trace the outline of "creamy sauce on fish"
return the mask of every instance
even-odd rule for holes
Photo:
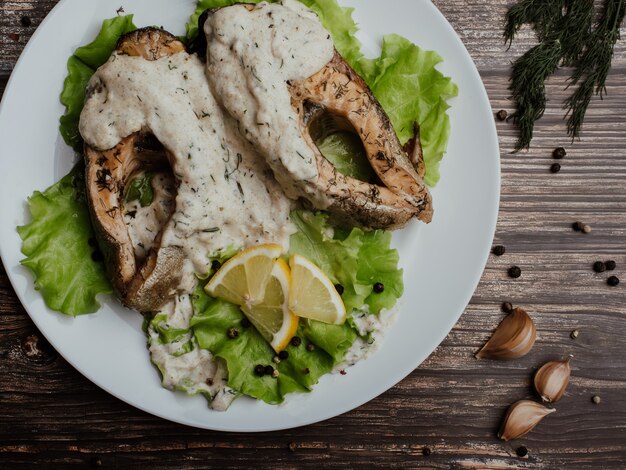
[[[107,63],[98,70],[92,79],[91,86],[98,91],[86,101],[80,120],[81,134],[87,143],[98,149],[109,149],[130,134],[148,128],[168,151],[177,186],[176,209],[163,231],[161,247],[177,246],[182,248],[188,261],[183,282],[184,290],[188,290],[194,283],[194,273],[205,274],[210,270],[210,254],[229,246],[245,247],[260,243],[273,242],[288,247],[288,237],[295,230],[289,219],[292,204],[277,184],[265,162],[239,133],[233,120],[222,111],[207,82],[204,66],[197,57],[182,53],[154,61],[114,53]]]
[[[267,159],[282,187],[293,196],[297,194],[294,184],[301,180],[315,180],[319,175],[314,152],[302,136],[297,113],[292,107],[287,81],[304,79],[316,73],[333,58],[334,48],[330,34],[324,29],[316,15],[296,0],[284,0],[282,4],[260,3],[250,12],[243,4],[219,10],[209,16],[204,26],[207,39],[207,62],[208,78],[212,88],[230,114],[237,120],[241,131],[261,152]]]

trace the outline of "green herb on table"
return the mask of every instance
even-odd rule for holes
[[[619,29],[626,11],[626,0],[604,0],[603,13],[595,26],[593,20],[595,13],[593,0],[521,0],[510,8],[507,14],[504,34],[505,42],[510,44],[523,24],[530,24],[535,31],[540,42],[515,61],[512,70],[510,88],[517,110],[511,117],[519,127],[520,134],[514,151],[528,148],[532,139],[535,122],[542,117],[546,107],[545,81],[561,66],[575,67],[568,86],[580,85],[564,103],[568,119],[568,134],[573,138],[579,137],[586,110],[594,93],[602,96],[605,91],[605,82],[611,63],[614,45],[619,37]]]

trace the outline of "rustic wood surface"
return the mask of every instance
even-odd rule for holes
[[[511,155],[516,135],[511,123],[497,122],[502,155],[502,197],[495,243],[507,246],[504,257],[491,256],[477,291],[457,325],[430,358],[398,385],[359,409],[315,425],[286,431],[250,435],[210,432],[177,425],[141,412],[105,393],[78,373],[45,343],[17,299],[3,270],[0,276],[0,468],[62,467],[207,468],[391,467],[472,468],[624,468],[626,462],[626,60],[626,37],[617,47],[606,100],[595,99],[590,107],[582,139],[572,144],[566,138],[561,107],[567,75],[562,71],[549,81],[549,109],[537,128],[531,151]],[[438,0],[434,1],[464,41],[484,80],[494,111],[512,108],[506,91],[510,62],[533,43],[532,33],[524,30],[508,52],[501,41],[502,22],[509,0]],[[524,438],[505,444],[495,436],[508,404],[531,395],[531,373],[545,361],[573,353],[573,376],[566,395],[556,406],[558,410]],[[473,355],[503,317],[499,306],[504,300],[526,308],[536,320],[539,338],[532,352],[522,359],[506,362],[474,359]],[[25,43],[57,0],[1,0],[0,5],[0,93]],[[607,275],[592,272],[592,262],[614,258],[624,282],[613,288],[606,284]],[[567,150],[560,174],[550,174],[551,151],[562,144]],[[570,225],[579,219],[594,228],[588,235],[572,231]],[[518,279],[508,279],[506,272],[511,265],[520,265],[523,275]],[[1,155],[4,172],[10,169],[9,156]],[[516,455],[521,445],[529,450],[525,457]],[[576,340],[569,338],[575,328],[581,333]],[[601,397],[600,405],[590,401],[595,394]]]

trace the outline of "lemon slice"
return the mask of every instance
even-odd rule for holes
[[[287,346],[294,335],[298,326],[298,317],[288,309],[288,296],[290,280],[290,271],[286,262],[279,257],[283,249],[278,245],[268,244],[257,246],[243,251],[225,263],[212,278],[204,289],[211,295],[239,305],[246,316],[264,338],[268,341],[275,351],[279,352]]]
[[[332,324],[343,324],[346,318],[346,309],[340,296],[330,279],[314,264],[302,256],[295,254],[289,260],[291,271],[291,281],[289,293],[289,309],[298,316]]]
[[[204,289],[211,295],[241,306],[245,304],[251,305],[261,302],[265,292],[265,287],[270,277],[275,260],[282,254],[282,246],[275,244],[264,244],[249,248],[239,253],[224,263]]]

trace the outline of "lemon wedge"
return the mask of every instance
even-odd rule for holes
[[[289,267],[285,261],[279,258],[282,252],[282,247],[274,244],[263,244],[243,251],[226,262],[212,278],[205,288],[209,295],[223,299],[240,306],[243,312],[263,337],[278,352],[285,348],[295,333],[298,326],[298,317],[291,312],[288,307],[290,276]]]
[[[302,256],[295,254],[289,258],[289,265],[291,269],[291,282],[289,292],[289,309],[298,316],[332,324],[343,324],[346,318],[346,310],[340,295],[331,281],[316,265]]]

